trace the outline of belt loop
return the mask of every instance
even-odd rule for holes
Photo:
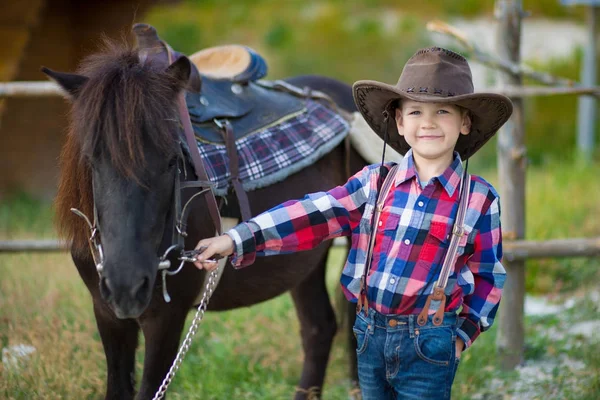
[[[414,333],[415,327],[415,315],[410,315],[408,316],[409,334],[411,339],[415,337]]]

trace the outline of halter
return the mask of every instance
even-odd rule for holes
[[[159,259],[158,269],[162,276],[162,289],[164,300],[168,303],[171,299],[167,291],[166,276],[173,276],[180,272],[186,262],[194,262],[197,251],[184,251],[184,242],[187,235],[187,221],[191,208],[191,203],[201,195],[210,195],[214,198],[212,190],[214,184],[206,180],[188,181],[184,158],[180,159],[175,174],[173,201],[173,218],[171,244]],[[84,219],[90,230],[88,241],[89,248],[99,276],[102,276],[105,259],[100,236],[100,228],[98,222],[98,214],[95,199],[93,199],[93,224],[83,212],[76,208],[69,209],[76,215]],[[181,191],[188,188],[197,188],[198,190],[183,205]],[[171,252],[176,252],[176,258],[181,262],[175,270],[169,270],[171,262],[168,258]],[[185,144],[180,141],[181,146],[185,148]]]

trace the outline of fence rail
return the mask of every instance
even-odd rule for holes
[[[531,259],[534,258],[557,258],[580,257],[600,257],[600,237],[594,238],[557,239],[542,241],[507,240],[503,241],[504,259],[510,261]],[[68,246],[64,243],[55,239],[50,239],[46,240],[22,240],[0,241],[0,253],[43,252],[62,252],[67,250]],[[334,240],[334,246],[339,247],[347,246],[344,238]]]
[[[64,243],[55,239],[48,239],[46,240],[20,240],[0,241],[0,253],[9,253],[32,252],[53,252],[66,251],[69,247]]]
[[[482,89],[479,91],[502,94],[507,96],[519,98],[526,97],[557,95],[588,95],[600,97],[600,86],[585,87],[579,86],[566,86],[552,87],[530,86],[515,86],[505,85],[502,87],[493,87]],[[0,82],[0,98],[7,97],[25,98],[26,97],[48,97],[65,96],[64,92],[55,82],[37,81],[18,81],[16,82]]]
[[[55,97],[64,95],[64,93],[56,83],[48,81],[22,81],[18,82],[8,82],[0,83],[0,98],[5,97]]]

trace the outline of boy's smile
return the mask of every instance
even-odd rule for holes
[[[466,135],[470,132],[471,120],[467,113],[456,105],[443,103],[426,103],[407,100],[403,100],[400,108],[396,109],[396,121],[399,134],[404,137],[413,150],[413,156],[417,158],[435,162],[446,161],[450,164],[453,158],[453,152],[460,134]]]

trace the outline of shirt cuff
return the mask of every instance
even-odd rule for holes
[[[234,241],[234,252],[230,257],[231,264],[236,268],[241,268],[250,265],[255,261],[256,255],[256,247],[254,234],[253,232],[247,223],[242,223],[224,233],[227,235]]]
[[[467,318],[459,318],[459,325],[457,329],[457,335],[464,341],[465,345],[465,350],[470,347],[475,340],[481,332],[478,324],[474,322]]]

